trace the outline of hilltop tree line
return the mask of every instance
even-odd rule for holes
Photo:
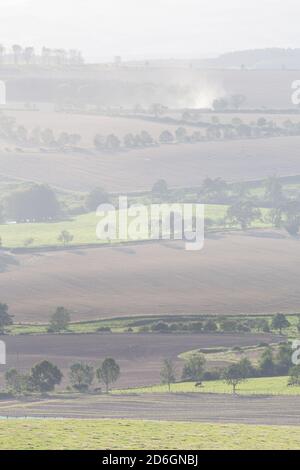
[[[52,49],[44,46],[41,51],[37,51],[33,46],[24,46],[19,44],[15,44],[10,47],[7,47],[0,43],[0,62],[1,66],[10,64],[21,65],[25,64],[28,65],[36,64],[48,66],[79,65],[83,64],[84,62],[81,51],[74,49],[67,50],[63,48],[58,48]]]

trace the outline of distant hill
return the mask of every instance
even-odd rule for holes
[[[218,68],[222,69],[226,68],[231,69],[244,69],[242,68],[260,70],[276,70],[283,69],[296,70],[300,69],[300,48],[293,49],[273,48],[269,48],[265,49],[258,49],[238,51],[223,54],[216,58],[196,61],[196,65],[202,68]]]

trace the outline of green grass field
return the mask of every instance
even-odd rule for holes
[[[25,247],[27,239],[33,239],[29,247],[56,246],[62,246],[62,243],[58,241],[58,237],[63,230],[70,232],[74,238],[69,245],[100,244],[106,242],[96,238],[96,227],[100,219],[94,212],[77,216],[70,220],[50,223],[33,223],[11,224],[4,224],[0,225],[0,235],[3,247],[12,248],[16,248]],[[205,217],[212,220],[216,227],[224,218],[229,206],[221,205],[205,205]],[[253,223],[253,227],[262,228],[270,226],[267,222],[257,220]],[[148,233],[140,233],[140,239],[144,240],[148,240]],[[263,218],[266,216],[268,211],[266,209],[262,210]],[[238,228],[233,226],[232,229]]]
[[[179,422],[167,422],[116,420],[76,420],[72,419],[52,420],[24,419],[0,420],[0,450],[99,450],[104,449],[117,450],[173,450],[188,449],[195,450],[226,449],[230,450],[275,449],[300,449],[300,427],[292,426],[279,426],[223,424],[210,424]]]
[[[237,388],[237,393],[245,395],[300,395],[300,386],[287,387],[288,377],[283,377],[252,378],[240,384]],[[188,382],[172,384],[171,387],[171,392],[176,393],[215,393],[228,394],[232,393],[232,387],[228,385],[222,380],[212,381],[204,382],[202,387],[195,387],[195,382]],[[167,385],[156,385],[147,387],[139,388],[118,390],[114,392],[119,394],[138,393],[136,394],[151,393],[165,393],[169,391]]]

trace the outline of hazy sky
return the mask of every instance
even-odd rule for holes
[[[0,0],[0,42],[9,46],[15,43],[26,45],[72,48],[80,48],[89,60],[107,60],[118,54],[126,58],[181,57],[200,57],[237,49],[264,47],[300,47],[300,0]]]

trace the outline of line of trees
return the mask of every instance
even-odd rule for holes
[[[233,332],[245,333],[253,331],[255,332],[260,331],[266,333],[273,331],[277,331],[279,334],[283,334],[285,329],[289,327],[290,323],[286,316],[281,313],[275,314],[270,322],[267,318],[246,318],[242,319],[238,318],[224,317],[216,319],[210,318],[211,319],[183,322],[173,322],[158,321],[151,324],[141,326],[139,330],[142,333],[150,332],[157,333],[171,333],[182,332],[205,333],[212,333],[216,332],[223,333],[235,333]],[[300,318],[297,327],[300,332]]]
[[[153,332],[154,333],[171,333],[182,332],[205,333],[232,333],[236,332],[241,333],[245,333],[253,331],[261,331],[267,333],[275,329],[281,336],[285,329],[291,326],[290,322],[285,315],[280,312],[273,316],[271,321],[265,318],[252,318],[240,319],[227,317],[223,317],[217,320],[212,318],[204,321],[199,320],[192,322],[173,322],[167,323],[163,321],[154,322],[150,325],[143,325],[138,330],[139,333]],[[47,329],[48,333],[59,333],[68,331],[71,321],[71,312],[63,306],[58,306],[50,317],[49,324]],[[13,317],[9,312],[8,305],[0,302],[0,333],[4,334],[7,327],[13,325]],[[106,331],[110,332],[111,328],[100,328],[99,331]],[[300,331],[300,317],[298,317],[297,329]]]
[[[6,47],[2,44],[0,44],[0,65],[8,65],[12,63],[16,65],[27,64],[25,65],[37,64],[49,66],[51,65],[55,66],[70,65],[80,65],[84,63],[81,51],[74,49],[68,50],[61,48],[51,49],[47,47],[43,47],[41,51],[37,52],[33,46],[23,46],[19,44],[15,44],[10,47]]]
[[[5,375],[6,384],[8,391],[14,394],[46,393],[54,391],[55,387],[61,384],[63,378],[63,374],[59,368],[54,364],[45,360],[32,367],[28,373],[23,373],[14,368],[7,371]],[[86,393],[90,391],[95,379],[100,383],[104,384],[106,393],[108,393],[111,387],[119,378],[121,373],[119,364],[112,358],[107,358],[96,368],[89,364],[80,362],[72,364],[70,367],[68,376],[70,385],[68,388],[82,393]]]

